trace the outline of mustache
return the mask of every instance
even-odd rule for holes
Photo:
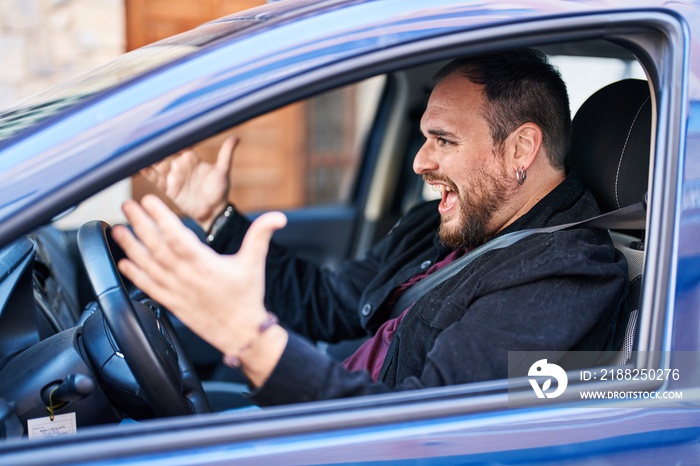
[[[423,179],[426,183],[429,182],[440,182],[445,184],[450,187],[452,191],[456,192],[460,192],[459,191],[455,183],[448,177],[444,175],[437,173],[429,173],[422,175]]]

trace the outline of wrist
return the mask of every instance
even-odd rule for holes
[[[253,386],[259,387],[264,384],[276,366],[286,346],[288,338],[287,331],[279,325],[277,317],[272,313],[268,312],[266,318],[247,336],[244,344],[224,353],[222,360],[224,364],[232,368],[241,369]]]
[[[205,237],[207,244],[211,244],[214,240],[219,232],[233,215],[235,212],[235,207],[231,204],[227,204],[219,210],[217,215],[208,222],[208,225],[202,224],[202,226],[206,233]]]
[[[285,350],[289,337],[288,331],[277,323],[261,336],[242,357],[241,366],[242,371],[248,380],[251,386],[258,388],[264,385],[277,366]]]
[[[257,326],[256,331],[247,337],[247,341],[243,345],[231,352],[224,353],[223,360],[224,364],[232,368],[239,368],[242,364],[242,358],[244,358],[246,353],[263,337],[266,332],[278,324],[278,319],[275,314],[268,312],[265,319]]]
[[[225,198],[211,206],[204,208],[204,206],[200,206],[196,213],[194,211],[191,215],[194,220],[198,223],[205,232],[209,230],[216,219],[219,217],[229,204],[228,200]]]

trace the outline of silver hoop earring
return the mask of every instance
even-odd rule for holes
[[[523,166],[520,170],[516,169],[516,178],[519,185],[522,186],[524,182],[526,179],[526,172]]]

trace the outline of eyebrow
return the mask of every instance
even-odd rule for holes
[[[427,134],[437,137],[445,137],[455,139],[458,137],[456,135],[450,132],[444,130],[438,129],[429,129],[428,131],[427,129]]]

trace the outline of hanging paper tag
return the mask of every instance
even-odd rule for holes
[[[28,439],[47,438],[68,435],[76,433],[77,429],[75,412],[65,414],[55,415],[52,421],[50,417],[37,418],[35,419],[27,419]]]

